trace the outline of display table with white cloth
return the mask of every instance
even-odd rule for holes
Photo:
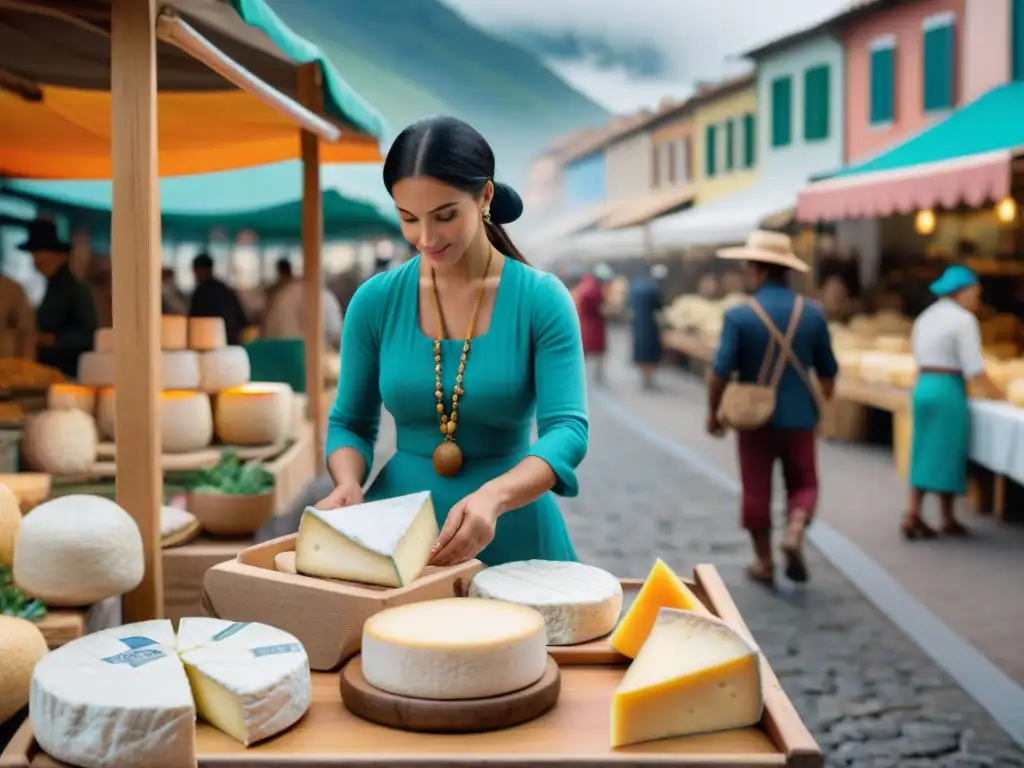
[[[1024,486],[1024,410],[1005,402],[971,399],[970,404],[972,419],[969,458],[994,474],[993,509],[996,516],[1001,517],[1005,510],[1005,479],[1009,478]]]

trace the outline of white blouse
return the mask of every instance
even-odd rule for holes
[[[971,379],[984,371],[983,350],[979,323],[975,315],[950,298],[940,298],[917,318],[913,326],[911,340],[912,351],[918,368],[937,368],[959,370],[966,379]]]

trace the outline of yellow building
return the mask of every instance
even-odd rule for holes
[[[748,75],[715,85],[701,87],[694,99],[694,153],[693,157],[695,205],[699,206],[739,191],[750,185],[757,178],[758,164],[756,154],[756,87],[754,75]]]

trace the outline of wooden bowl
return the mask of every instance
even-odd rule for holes
[[[209,492],[194,492],[189,495],[187,508],[197,518],[202,528],[210,534],[220,536],[244,536],[252,534],[266,523],[275,513],[275,493],[271,490],[261,494],[249,495],[237,495]]]

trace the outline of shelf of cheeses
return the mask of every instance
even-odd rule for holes
[[[731,308],[746,301],[746,295],[742,293],[731,293],[720,299],[709,299],[696,294],[687,294],[678,297],[662,310],[661,316],[663,321],[668,328],[684,333],[693,334],[713,344],[717,343],[723,324],[725,313]]]

